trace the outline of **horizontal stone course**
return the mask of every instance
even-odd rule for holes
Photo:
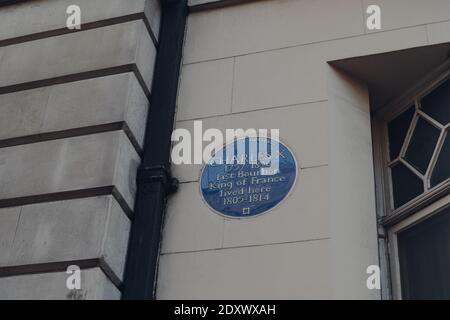
[[[339,5],[335,5],[326,0],[294,0],[270,1],[253,1],[248,4],[233,6],[222,9],[199,12],[189,16],[185,50],[184,63],[196,62],[252,53],[284,47],[364,34],[364,26],[362,4],[360,0],[346,0],[340,1]]]
[[[7,87],[24,83],[115,67],[130,64],[136,64],[149,91],[151,87],[154,63],[156,51],[143,21],[139,20],[73,33],[8,46],[0,48],[0,87]]]
[[[427,25],[427,32],[430,45],[431,44],[437,44],[441,43],[450,42],[450,20],[448,21],[433,24]]]
[[[0,8],[0,131],[0,299],[120,299],[120,286],[123,276],[131,221],[129,216],[134,206],[136,187],[136,172],[141,160],[137,151],[143,147],[146,119],[148,114],[161,12],[160,0],[36,0]],[[81,265],[81,290],[70,290],[65,286],[68,275],[61,266],[70,261],[78,261]],[[82,29],[75,32],[66,29],[67,7],[73,4],[80,5]]]
[[[183,120],[226,114],[231,112],[233,73],[234,59],[223,59],[219,60],[182,66],[180,85],[178,99],[177,120]]]
[[[145,122],[149,102],[133,73],[126,73],[80,81],[0,95],[0,111],[2,115],[0,119],[0,140],[8,139],[31,135],[118,122],[124,121],[141,147],[143,143]]]
[[[429,0],[425,1],[419,0],[363,0],[363,4],[365,9],[371,5],[377,5],[381,8],[382,30],[367,30],[367,32],[377,32],[409,27],[450,20],[450,1],[446,0]]]
[[[159,31],[160,11],[158,0],[134,0],[130,1],[116,0],[78,0],[75,2],[72,0],[41,0],[39,1],[28,1],[22,4],[5,7],[0,8],[0,41],[23,36],[57,29],[66,28],[66,22],[67,18],[66,9],[69,5],[76,4],[80,7],[82,15],[82,24],[94,22],[144,12],[152,28],[153,33],[157,35]]]
[[[69,290],[66,286],[66,282],[69,275],[65,272],[61,272],[38,274],[32,274],[0,278],[0,299],[5,300],[116,300],[120,299],[120,292],[105,275],[99,268],[81,269],[81,290]]]
[[[122,279],[123,273],[130,221],[114,198],[110,196],[97,197],[51,202],[29,205],[18,207],[0,209],[0,267],[12,266],[103,258],[118,278]]]
[[[161,255],[158,277],[158,284],[157,299],[283,299],[331,299],[330,262],[330,239],[313,241],[218,250],[211,250],[198,252]]]
[[[2,183],[0,187],[0,200],[59,192],[92,188],[106,186],[115,186],[129,207],[133,208],[136,187],[134,178],[140,161],[139,157],[125,134],[121,131],[115,131],[90,135],[16,146],[0,149],[0,179]]]

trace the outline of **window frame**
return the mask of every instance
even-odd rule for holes
[[[408,217],[395,225],[389,229],[388,234],[390,241],[389,247],[391,255],[390,263],[392,278],[391,276],[392,284],[393,298],[397,300],[402,300],[402,295],[400,266],[398,250],[398,234],[414,226],[433,216],[442,212],[450,207],[450,194],[433,203],[424,209],[411,216]]]
[[[419,82],[408,90],[404,94],[372,113],[372,123],[376,200],[378,223],[378,232],[380,240],[380,254],[381,268],[383,272],[383,288],[382,295],[383,299],[401,299],[401,293],[400,274],[398,262],[397,234],[409,227],[441,211],[450,200],[450,180],[443,181],[433,188],[429,188],[431,176],[430,172],[435,165],[446,136],[445,132],[450,135],[450,124],[443,126],[433,119],[425,114],[424,118],[435,126],[446,127],[441,133],[425,176],[427,186],[424,185],[424,193],[399,207],[394,209],[391,174],[389,165],[393,162],[390,158],[388,136],[388,123],[409,108],[414,105],[416,109],[420,106],[420,100],[450,77],[450,57],[444,63],[428,74]],[[412,121],[414,125],[410,126],[405,141],[409,142],[418,119],[416,112]],[[408,144],[405,142],[397,159],[405,154]],[[407,164],[408,168],[412,166]],[[413,168],[414,172],[418,170]],[[423,114],[420,109],[419,113]]]
[[[450,63],[446,62],[443,69],[441,66],[436,77],[436,71],[426,77],[427,81],[413,88],[405,95],[375,112],[373,116],[375,151],[376,172],[383,177],[383,181],[378,181],[384,185],[384,195],[381,197],[384,199],[383,212],[380,216],[386,221],[399,220],[412,211],[418,211],[417,207],[423,207],[423,202],[429,203],[427,198],[433,197],[434,201],[437,195],[444,195],[450,192],[450,181],[444,181],[434,187],[430,186],[431,173],[436,164],[439,153],[445,140],[446,134],[450,128],[450,123],[444,126],[424,113],[420,108],[420,99],[422,98],[450,77]],[[419,117],[418,114],[434,126],[442,130],[431,160],[431,164],[424,175],[407,162],[399,158],[406,153],[408,144],[410,140]],[[425,176],[423,180],[424,184],[424,193],[415,198],[398,208],[394,208],[394,202],[392,190],[392,183],[390,171],[389,167],[398,162],[401,162],[420,177]],[[398,157],[393,160],[389,159],[387,124],[411,106],[415,106],[416,112],[412,121],[413,125],[409,129],[405,141],[408,142],[404,144]]]

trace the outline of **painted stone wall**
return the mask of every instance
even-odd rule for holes
[[[298,182],[288,199],[268,214],[251,219],[231,220],[215,214],[204,204],[199,191],[199,174],[201,166],[183,165],[174,167],[174,173],[182,182],[179,191],[170,201],[164,227],[157,296],[161,299],[242,299],[274,298],[286,299],[337,298],[380,299],[380,292],[366,288],[366,267],[378,264],[378,255],[369,96],[367,85],[336,71],[329,65],[329,61],[392,51],[446,42],[450,40],[450,1],[384,0],[377,1],[355,0],[267,0],[221,8],[197,11],[195,6],[214,1],[191,0],[192,9],[188,22],[178,103],[177,127],[192,130],[194,120],[202,120],[204,129],[211,128],[280,128],[280,138],[295,154],[299,164]],[[365,9],[371,4],[379,4],[382,11],[382,30],[367,30]]]
[[[130,217],[134,203],[136,170],[139,164],[152,80],[160,18],[160,9],[158,0],[41,0],[25,2],[0,8],[0,299],[119,299],[130,226]],[[81,8],[81,30],[72,31],[66,28],[66,8],[74,3]],[[81,290],[69,290],[66,286],[68,264],[81,267]]]

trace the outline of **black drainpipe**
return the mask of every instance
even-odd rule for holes
[[[155,286],[160,245],[161,231],[168,193],[176,191],[179,182],[171,176],[170,167],[171,134],[173,129],[180,68],[186,20],[188,12],[187,0],[162,0],[162,15],[159,39],[159,49],[156,58],[149,115],[147,121],[142,162],[137,175],[137,193],[128,249],[124,279],[122,299],[155,299]]]

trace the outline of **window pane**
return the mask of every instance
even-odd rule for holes
[[[415,128],[409,145],[405,157],[405,159],[420,172],[424,174],[426,171],[434,151],[440,134],[440,130],[436,128],[428,122],[422,118],[419,118],[416,128]]]
[[[433,187],[446,180],[450,177],[450,136],[448,133],[444,143],[444,144],[440,153],[435,167],[432,174],[431,179],[431,186]]]
[[[436,120],[445,125],[450,123],[450,78],[433,91],[423,98],[422,103],[421,102],[423,111],[432,117]]]
[[[450,299],[450,209],[447,209],[442,212],[402,232],[398,236],[398,246],[401,278],[402,294],[402,298],[407,299]]]
[[[399,207],[413,199],[424,192],[424,188],[422,180],[418,177],[403,164],[400,163],[395,165],[391,168],[394,203],[395,208]]]
[[[390,159],[393,160],[398,157],[402,147],[409,128],[415,111],[415,107],[411,107],[406,111],[393,120],[388,124],[389,144]]]

